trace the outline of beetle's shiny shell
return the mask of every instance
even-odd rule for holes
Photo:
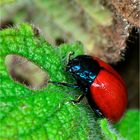
[[[125,84],[123,80],[117,72],[109,65],[103,61],[97,58],[92,58],[94,59],[98,62],[101,67],[103,67],[98,74],[91,86],[90,89],[91,98],[92,98],[100,110],[106,118],[113,122],[117,122],[122,116],[126,108],[127,100],[126,91],[127,93]]]

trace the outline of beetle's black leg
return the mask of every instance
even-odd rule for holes
[[[71,100],[71,102],[73,102],[75,104],[79,103],[85,96],[85,94],[81,94],[76,100]]]
[[[101,111],[97,108],[94,107],[93,109],[97,116],[101,118],[105,117],[104,116]]]
[[[65,86],[78,89],[79,87],[79,89],[81,88],[77,85],[69,84],[70,83],[58,82],[52,81],[48,81],[48,83],[50,83],[61,86]],[[82,94],[75,100],[71,100],[71,102],[75,103],[75,104],[80,102],[83,98],[85,95],[86,94]]]
[[[93,110],[97,116],[101,118],[104,117],[103,113],[101,112],[99,108],[96,104],[92,99],[90,94],[86,94],[87,99],[89,104],[90,104],[90,106]]]
[[[61,86],[65,86],[73,88],[79,88],[79,86],[77,85],[67,83],[63,82],[50,81],[47,82],[50,83]]]

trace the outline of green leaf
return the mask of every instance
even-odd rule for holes
[[[80,104],[74,104],[68,101],[76,98],[76,97],[80,91],[75,90],[70,88],[49,84],[45,88],[41,90],[32,90],[13,80],[10,76],[7,70],[5,63],[5,57],[10,54],[14,54],[19,55],[26,58],[32,62],[37,65],[44,71],[45,71],[50,79],[56,81],[68,81],[67,75],[64,71],[64,65],[65,64],[61,63],[66,61],[66,57],[62,57],[68,54],[71,50],[75,52],[75,55],[82,54],[83,52],[81,44],[77,43],[69,45],[64,45],[58,48],[52,46],[45,41],[42,37],[35,34],[34,29],[30,25],[26,24],[22,24],[17,27],[12,29],[8,29],[0,31],[0,73],[1,77],[0,98],[0,140],[17,140],[15,139],[25,140],[32,139],[37,140],[41,140],[52,139],[59,140],[61,139],[66,140],[70,139],[75,140],[79,139],[84,140],[88,139],[101,140],[105,138],[101,133],[99,125],[93,112],[85,105],[81,102]]]
[[[117,132],[113,125],[106,120],[107,119],[103,119],[99,121],[100,123],[101,128],[102,132],[105,137],[106,140],[124,140],[124,138],[118,133],[120,132]]]
[[[138,140],[139,138],[139,128],[140,114],[139,110],[131,110],[127,111],[125,115],[120,122],[115,125],[116,129],[120,132],[121,135],[129,140]]]

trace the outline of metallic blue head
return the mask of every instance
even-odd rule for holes
[[[76,79],[77,83],[79,83],[80,86],[89,86],[91,85],[98,74],[100,70],[101,69],[99,65],[91,56],[85,55],[80,55],[69,61],[68,65],[67,63],[66,71],[70,73],[71,73],[72,76]]]

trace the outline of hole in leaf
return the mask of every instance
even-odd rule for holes
[[[23,84],[31,89],[35,90],[45,87],[48,82],[46,82],[50,79],[49,78],[46,72],[45,72],[32,62],[27,59],[24,57],[17,55],[7,55],[5,59],[5,63],[9,73],[12,78],[16,81],[22,84]]]

